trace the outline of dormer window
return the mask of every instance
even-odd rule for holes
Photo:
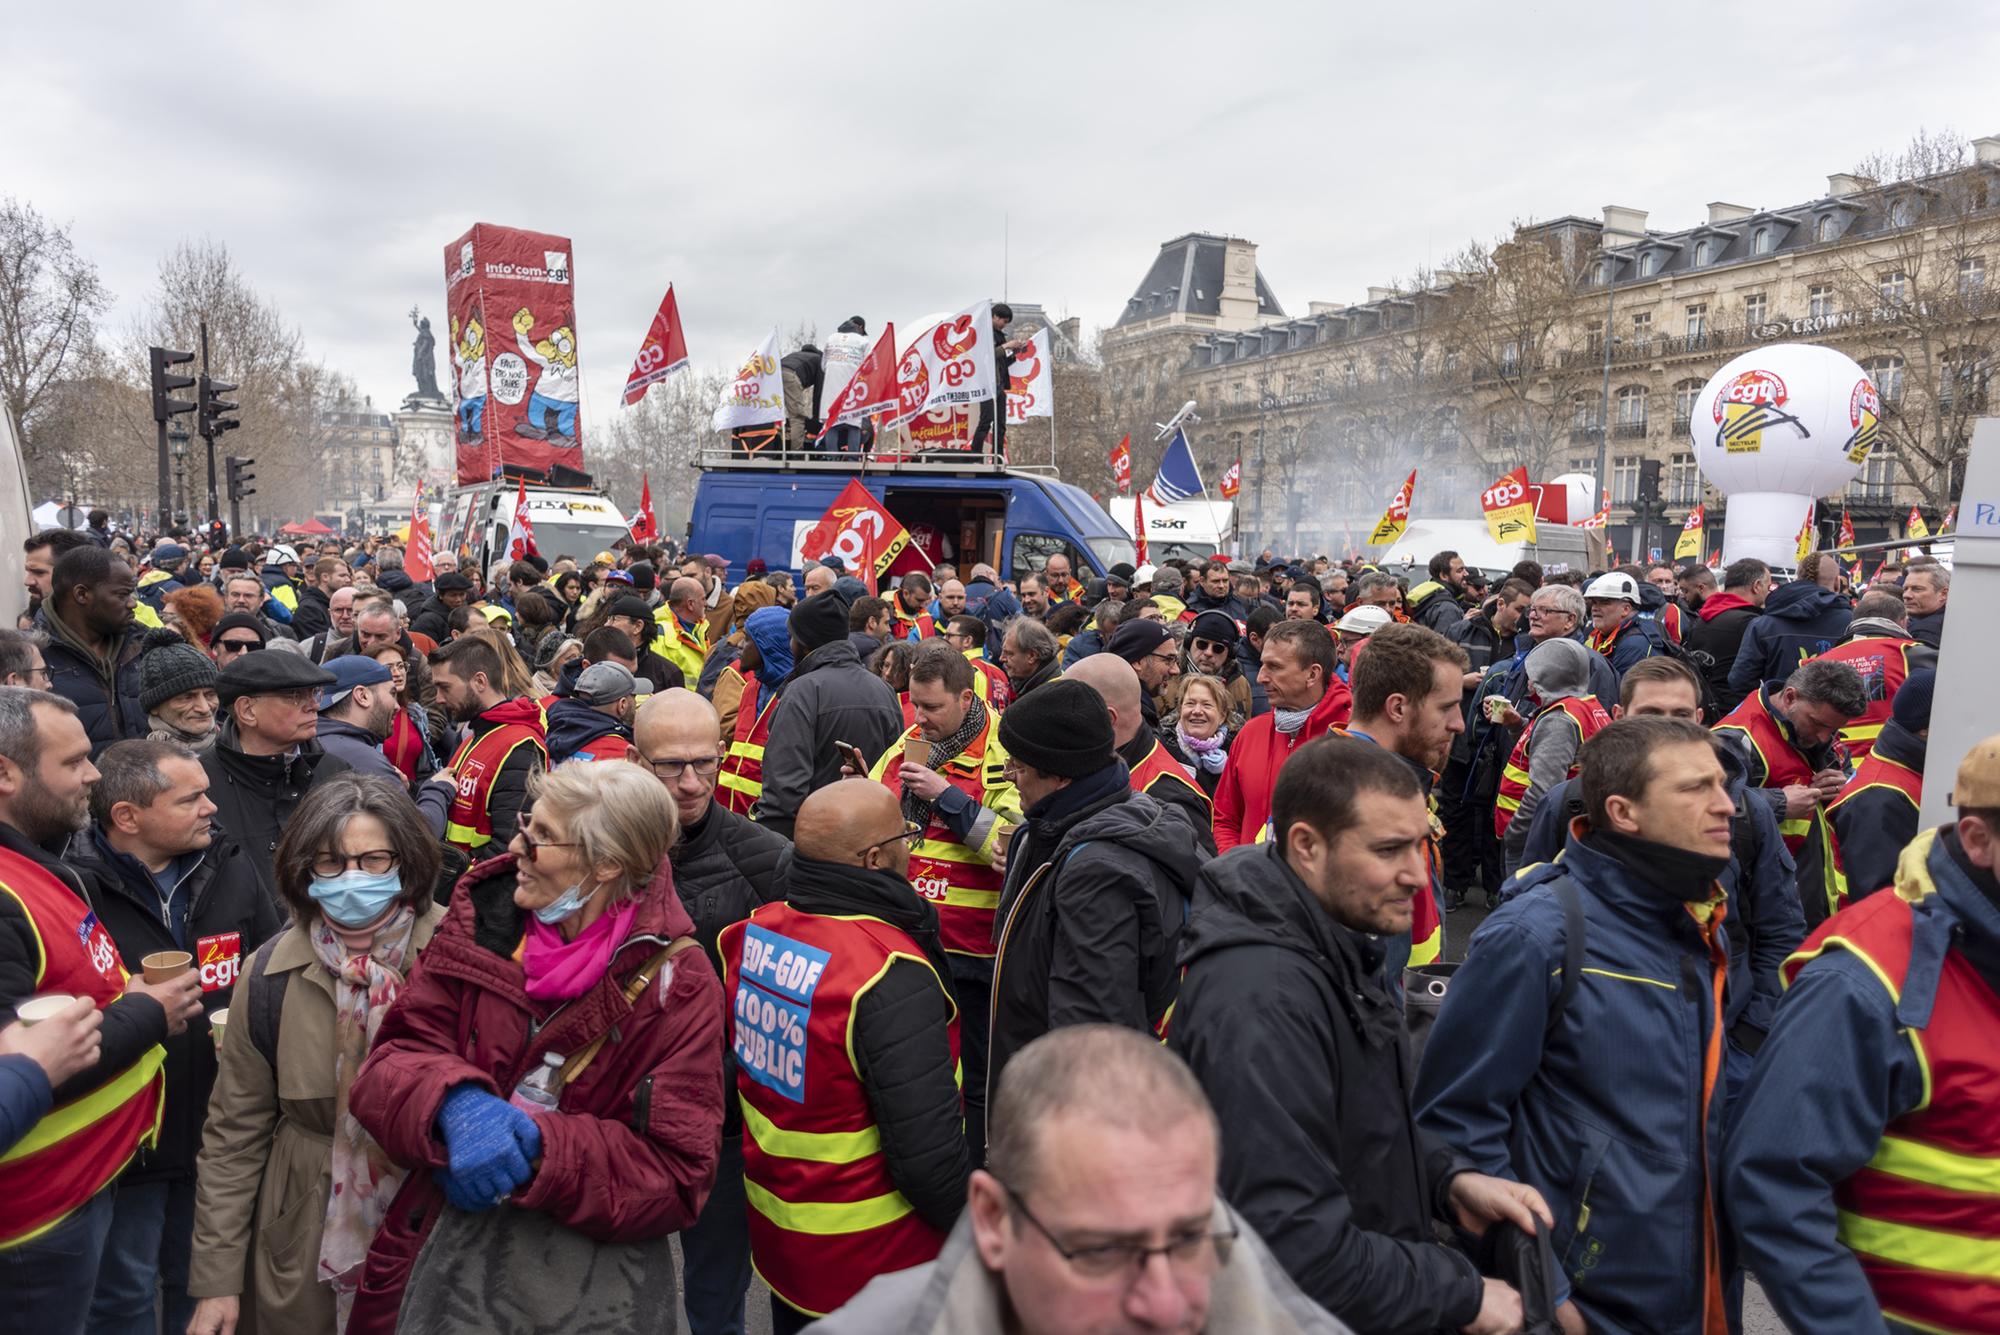
[[[1715,242],[1710,239],[1703,239],[1697,243],[1694,253],[1694,266],[1699,267],[1704,267],[1712,263],[1715,252]]]
[[[1907,195],[1896,200],[1891,206],[1890,215],[1892,224],[1897,227],[1908,227],[1915,221],[1917,216],[1917,205],[1915,200]]]
[[[1658,252],[1648,250],[1641,255],[1639,263],[1639,272],[1642,277],[1650,277],[1656,273],[1658,264]]]
[[[1772,248],[1772,233],[1770,227],[1760,227],[1753,233],[1753,253],[1760,255],[1769,254]]]
[[[1838,232],[1838,220],[1834,214],[1825,214],[1818,218],[1815,225],[1815,240],[1821,242],[1828,242],[1836,239]]]

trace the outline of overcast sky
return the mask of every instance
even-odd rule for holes
[[[1351,299],[1523,219],[1596,214],[1607,201],[1649,209],[1654,227],[1689,226],[1713,199],[1769,207],[1822,196],[1826,177],[1925,128],[2000,135],[1991,74],[2000,64],[2000,10],[1958,3],[1770,5],[1216,4],[439,4],[152,5],[16,7],[5,38],[8,126],[0,138],[0,189],[69,224],[119,301],[107,324],[121,330],[148,298],[160,254],[184,235],[220,240],[323,359],[385,405],[410,393],[408,308],[421,305],[443,341],[443,247],[478,220],[571,236],[587,424],[608,414],[665,285],[675,283],[693,360],[732,366],[771,325],[832,327],[849,314],[904,320],[1002,293],[1004,229],[1011,232],[1007,292],[1095,326],[1113,321],[1164,240],[1190,230],[1228,231],[1257,241],[1262,269],[1287,311]]]

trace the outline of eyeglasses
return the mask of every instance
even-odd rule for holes
[[[51,686],[53,679],[52,671],[44,664],[29,668],[24,675],[28,678],[28,685],[33,686],[38,685],[44,688]]]
[[[330,852],[323,852],[314,856],[310,864],[311,869],[315,876],[326,878],[337,877],[353,867],[371,874],[386,873],[399,865],[398,855],[391,850],[371,850],[355,855],[343,855]]]
[[[518,828],[517,833],[522,843],[526,860],[531,863],[536,862],[539,850],[547,848],[573,848],[581,846],[575,842],[556,843],[540,840],[531,834],[527,827],[524,825]]]
[[[317,709],[319,702],[319,691],[315,688],[299,688],[286,691],[262,692],[258,693],[258,698],[268,699],[303,709],[308,708]]]
[[[1560,616],[1572,618],[1576,615],[1572,612],[1557,608],[1531,605],[1528,610],[1528,614],[1531,618],[1537,616]]]
[[[714,756],[691,759],[654,759],[641,756],[642,760],[659,778],[671,781],[679,778],[684,771],[691,769],[697,776],[705,779],[713,776],[719,768],[722,759]]]
[[[224,654],[233,654],[254,651],[262,648],[262,642],[251,640],[218,640],[216,644],[217,649]]]
[[[865,857],[868,852],[899,841],[915,841],[921,839],[925,827],[906,821],[904,830],[898,834],[866,845],[856,852],[856,857]]]
[[[1136,1242],[1119,1242],[1071,1250],[1030,1211],[1022,1197],[1011,1187],[1004,1188],[1013,1207],[1038,1231],[1081,1278],[1100,1281],[1122,1278],[1128,1282],[1140,1273],[1154,1254],[1163,1256],[1177,1273],[1190,1276],[1208,1274],[1226,1263],[1239,1232],[1233,1223],[1226,1231],[1189,1233],[1156,1247]]]
[[[1165,664],[1178,664],[1179,654],[1169,647],[1162,650],[1153,652],[1145,656],[1152,660]]]

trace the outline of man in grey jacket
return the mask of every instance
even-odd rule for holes
[[[1114,1025],[1077,1025],[1055,1031],[1021,1049],[1000,1087],[987,1169],[972,1174],[968,1206],[935,1262],[876,1278],[845,1307],[807,1328],[818,1335],[926,1335],[947,1330],[964,1335],[1071,1335],[1116,1328],[1214,1332],[1235,1335],[1342,1335],[1350,1329],[1302,1295],[1247,1225],[1217,1197],[1218,1127],[1200,1087],[1183,1063],[1145,1035]]]

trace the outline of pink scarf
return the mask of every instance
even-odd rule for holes
[[[545,925],[529,914],[521,963],[526,976],[525,991],[536,1000],[570,1000],[584,993],[604,975],[617,948],[627,939],[637,908],[635,900],[605,914],[566,943],[557,928]]]

